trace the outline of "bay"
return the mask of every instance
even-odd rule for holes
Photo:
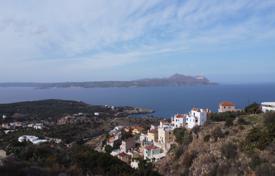
[[[150,108],[156,111],[154,115],[167,118],[176,113],[186,113],[193,107],[204,108],[208,108],[213,111],[217,111],[219,101],[231,101],[236,103],[238,108],[243,108],[247,105],[254,102],[271,101],[275,101],[275,84],[252,84],[250,85],[228,85],[194,86],[172,87],[152,87],[130,88],[79,88],[75,87],[71,88],[56,88],[46,89],[24,88],[0,88],[0,103],[9,103],[23,101],[47,99],[59,99],[83,101],[90,104],[124,106],[132,106]]]

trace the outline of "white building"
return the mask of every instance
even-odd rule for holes
[[[205,123],[207,119],[207,115],[208,111],[207,109],[201,109],[193,108],[189,114],[188,114],[186,119],[187,127],[188,128],[192,129],[192,128],[196,126],[201,126],[205,124],[203,123]]]
[[[23,135],[24,136],[20,136],[18,139],[18,143],[19,141],[20,143],[25,141],[30,142],[34,144],[39,144],[47,142],[49,142],[45,139],[39,139],[39,138],[35,136]]]
[[[264,113],[269,112],[275,112],[275,102],[262,102],[261,105],[262,110]]]
[[[184,127],[186,122],[186,114],[177,114],[175,115],[171,118],[171,122],[172,124],[175,128]]]

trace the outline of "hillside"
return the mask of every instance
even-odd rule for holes
[[[203,176],[216,175],[262,175],[267,176],[275,175],[275,114],[257,114],[247,115],[235,114],[227,116],[222,114],[220,120],[217,120],[219,115],[215,115],[215,118],[211,120],[203,127],[194,129],[190,132],[182,129],[182,131],[176,135],[178,143],[169,153],[167,157],[156,164],[157,170],[163,175],[190,175],[194,176],[199,175]],[[224,116],[231,120],[223,121]]]
[[[48,83],[0,83],[0,87],[24,87],[47,88],[67,88],[72,87],[93,88],[98,88],[119,87],[152,87],[161,86],[159,87],[168,86],[174,86],[195,85],[203,85],[216,84],[214,83],[213,83],[203,76],[188,76],[180,74],[174,74],[174,75],[164,78],[148,78],[136,80],[128,81],[100,81],[78,82],[70,82]]]

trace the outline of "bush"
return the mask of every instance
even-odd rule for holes
[[[275,174],[275,169],[271,164],[267,163],[264,163],[262,164],[258,166],[257,165],[255,172],[256,170],[256,175],[259,176],[274,176]]]
[[[218,138],[223,138],[224,136],[224,135],[220,127],[216,127],[212,132],[212,138],[213,136],[216,141]]]
[[[274,111],[273,113],[269,112],[271,113],[265,113],[264,116],[264,123],[268,131],[270,138],[273,139],[275,138],[275,115]]]
[[[205,137],[204,135],[204,142],[208,142],[209,141],[211,136],[210,135],[206,135]]]
[[[176,140],[177,143],[180,144],[188,145],[191,141],[192,143],[192,137],[190,133],[184,128],[176,128],[173,132],[175,136]]]
[[[245,107],[244,111],[247,113],[252,114],[257,114],[262,112],[261,109],[261,108],[260,104],[256,103],[253,103],[251,104],[246,107]]]
[[[248,125],[250,123],[248,122],[244,119],[241,117],[240,116],[237,120],[237,123],[240,125]]]
[[[226,157],[228,159],[234,159],[236,157],[237,153],[237,146],[231,143],[226,143],[228,144],[224,144],[221,149],[221,151],[222,155]]]
[[[228,127],[233,126],[233,120],[235,119],[229,118],[225,120],[225,126]]]
[[[192,164],[193,161],[196,157],[196,153],[194,152],[185,152],[183,158],[182,166],[186,168],[189,168]]]
[[[261,165],[263,162],[259,157],[258,155],[254,154],[253,154],[251,158],[251,160],[249,164],[250,167],[254,170],[255,170],[257,166]]]
[[[250,130],[250,131],[246,137],[244,142],[243,144],[243,148],[247,151],[251,151],[255,149],[253,148],[257,148],[261,150],[262,150],[269,144],[271,139],[269,137],[268,132],[264,129],[254,128]]]
[[[106,153],[110,154],[111,153],[113,148],[111,147],[113,146],[107,145],[106,145],[104,149]]]
[[[226,121],[226,119],[230,119],[234,120],[237,117],[241,115],[242,115],[246,114],[243,112],[239,112],[239,111],[237,112],[232,112],[216,113],[211,113],[209,117],[210,120],[213,121],[219,122],[220,121]]]

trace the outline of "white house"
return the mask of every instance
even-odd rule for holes
[[[35,136],[23,135],[24,136],[20,136],[18,139],[18,142],[21,142],[28,141],[34,144],[38,144],[48,142],[46,139],[39,139],[39,138]]]
[[[171,118],[171,122],[172,124],[175,128],[184,127],[186,122],[186,114],[177,114],[175,115]]]
[[[275,112],[275,102],[262,102],[261,105],[262,110],[264,113],[269,112]]]
[[[188,114],[186,119],[187,127],[188,128],[192,129],[192,128],[196,126],[201,126],[205,124],[203,123],[205,123],[207,119],[207,115],[208,111],[207,109],[201,109],[193,108],[189,114]]]

